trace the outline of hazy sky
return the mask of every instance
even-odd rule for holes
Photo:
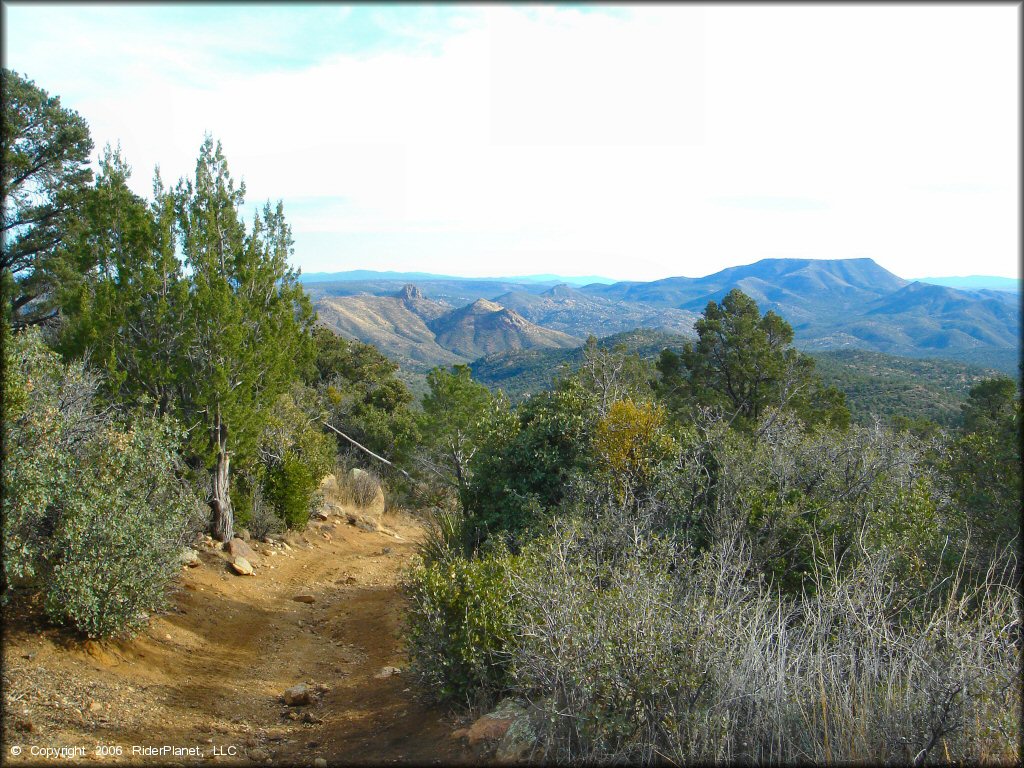
[[[250,203],[282,199],[296,239],[295,261],[305,272],[368,269],[414,270],[471,275],[554,273],[644,280],[674,275],[697,276],[767,257],[871,258],[902,277],[978,274],[1019,275],[1019,7],[1011,5],[629,6],[190,5],[36,4],[5,2],[5,65],[29,77],[88,119],[97,148],[118,143],[135,170],[135,191],[148,196],[155,164],[169,183],[192,171],[205,131],[222,141],[233,175],[245,178]]]

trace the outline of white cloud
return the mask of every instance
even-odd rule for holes
[[[472,274],[556,272],[648,279],[674,274],[696,275],[769,256],[870,257],[903,276],[974,273],[1017,274],[1019,154],[1018,8],[998,6],[665,6],[572,8],[515,6],[460,7],[412,18],[424,8],[371,9],[381,45],[330,44],[331,30],[357,20],[346,7],[318,6],[300,19],[286,6],[239,6],[237,19],[224,9],[206,26],[155,22],[145,8],[8,6],[8,65],[31,76],[88,118],[98,145],[119,141],[136,170],[138,191],[148,192],[153,164],[160,163],[166,181],[190,172],[205,130],[222,140],[233,172],[246,179],[250,200],[295,199],[296,260],[308,271],[351,268],[417,268]],[[295,47],[321,27],[315,53]],[[330,203],[313,207],[297,202],[319,196]]]

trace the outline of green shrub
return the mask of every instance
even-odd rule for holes
[[[538,394],[521,405],[511,417],[503,415],[495,419],[495,427],[471,460],[472,479],[464,496],[471,523],[477,530],[475,537],[481,541],[498,532],[518,534],[537,522],[537,511],[557,507],[562,501],[566,487],[576,474],[591,471],[593,463],[592,434],[597,415],[595,397],[576,380],[567,380],[558,389]]]
[[[312,510],[319,504],[318,489],[320,481],[330,470],[334,462],[334,441],[317,425],[315,394],[307,388],[297,385],[289,392],[281,395],[276,402],[260,438],[260,450],[262,465],[256,473],[263,478],[262,496],[272,506],[277,516],[290,528],[301,528],[305,526]]]
[[[233,497],[237,525],[247,530],[254,539],[263,540],[268,534],[279,533],[285,528],[285,523],[276,513],[272,505],[264,499],[262,478],[244,475],[236,478],[238,485],[237,493]]]
[[[45,346],[38,331],[27,331],[14,336],[5,352],[5,454],[3,458],[4,504],[4,586],[38,590],[43,595],[45,608],[51,619],[94,637],[129,633],[163,604],[168,583],[178,570],[180,549],[201,511],[189,487],[179,479],[182,468],[178,451],[178,435],[171,422],[134,413],[129,427],[116,423],[109,409],[100,410],[95,399],[98,381],[80,362],[64,366]]]
[[[485,557],[469,560],[458,557],[418,565],[405,582],[410,604],[406,628],[413,674],[433,697],[442,701],[454,700],[466,703],[492,702],[507,686],[508,651],[512,640],[513,600],[508,573],[515,565],[515,558],[500,550]]]
[[[146,622],[149,613],[164,607],[167,588],[180,569],[180,559],[191,503],[182,484],[175,477],[177,457],[173,434],[163,425],[139,418],[133,427],[125,431],[111,429],[98,436],[80,474],[76,492],[69,496],[59,518],[50,545],[50,571],[46,578],[44,606],[50,618],[94,638],[131,633]]]

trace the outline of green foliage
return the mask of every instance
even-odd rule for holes
[[[405,384],[396,376],[397,366],[371,345],[345,339],[319,325],[314,331],[315,357],[315,372],[312,381],[323,396],[330,420],[344,432],[372,450],[394,461],[405,462],[420,438],[416,417],[410,407],[413,399]]]
[[[79,276],[67,281],[61,296],[67,321],[60,346],[68,357],[89,355],[107,370],[108,395],[117,402],[153,405],[158,413],[171,413],[188,425],[188,450],[211,471],[210,504],[214,514],[214,533],[220,538],[230,537],[234,520],[230,496],[230,461],[244,464],[254,458],[269,409],[295,378],[309,372],[313,359],[311,306],[288,262],[293,242],[281,205],[265,205],[247,229],[240,217],[245,185],[236,187],[219,144],[207,137],[201,148],[194,177],[166,191],[157,176],[154,203],[149,207],[126,187],[130,169],[119,153],[106,150],[96,186],[88,191],[81,212],[69,228],[63,252]],[[284,496],[294,495],[291,481]]]
[[[318,502],[317,491],[320,481],[331,469],[334,463],[335,449],[334,440],[326,434],[320,424],[319,404],[313,391],[295,383],[289,392],[280,395],[269,413],[259,443],[260,471],[262,498],[290,528],[300,528],[305,525],[313,508]]]
[[[514,614],[514,598],[508,572],[515,567],[515,558],[499,548],[495,552],[477,559],[450,558],[418,565],[407,579],[406,590],[410,603],[406,628],[413,674],[434,697],[442,701],[477,702],[493,701],[507,686],[508,650],[512,641],[512,618]]]
[[[472,477],[471,462],[495,409],[507,408],[504,398],[493,398],[486,387],[472,380],[469,366],[457,365],[448,370],[437,367],[427,374],[429,393],[423,397],[423,409],[420,419],[420,428],[425,450],[422,458],[434,472],[443,477],[444,481],[456,490],[464,504]]]
[[[680,357],[669,351],[658,360],[661,379],[655,387],[675,409],[688,405],[721,409],[737,428],[750,429],[770,407],[783,407],[797,412],[808,425],[821,423],[844,427],[850,422],[842,393],[831,387],[825,387],[815,375],[813,360],[792,348],[793,330],[784,319],[770,311],[761,316],[756,303],[739,289],[732,289],[720,303],[709,302],[703,317],[694,325],[699,338],[696,344],[686,344]]]
[[[311,305],[288,262],[293,242],[280,202],[274,209],[268,202],[256,215],[249,232],[239,217],[244,200],[244,184],[236,188],[220,146],[207,137],[201,148],[193,180],[180,180],[174,193],[176,231],[190,285],[186,327],[188,372],[179,382],[182,393],[179,404],[185,421],[201,420],[206,430],[195,430],[192,449],[214,467],[214,485],[211,502],[215,512],[215,533],[220,539],[231,536],[232,514],[226,486],[219,481],[232,454],[239,460],[253,454],[269,409],[298,373],[307,371],[313,360]]]
[[[64,365],[44,346],[37,331],[25,331],[15,335],[5,349],[4,414],[4,586],[39,589],[50,618],[93,637],[130,633],[163,604],[167,585],[180,566],[178,556],[195,513],[196,501],[180,480],[179,435],[169,422],[134,413],[128,427],[115,422],[96,400],[97,380],[79,363]]]
[[[175,476],[178,460],[175,434],[164,425],[142,417],[126,430],[109,430],[98,435],[81,461],[74,492],[69,494],[58,516],[49,551],[44,605],[52,620],[72,627],[92,638],[130,634],[146,623],[149,614],[165,606],[167,588],[180,569],[180,555],[192,502]]]
[[[2,251],[0,258],[0,290],[4,323],[16,329],[37,323],[55,315],[54,294],[65,272],[56,252],[65,232],[68,217],[78,203],[78,197],[92,177],[88,164],[93,146],[87,123],[76,112],[63,108],[58,97],[52,96],[16,72],[3,68],[0,72],[0,91],[3,97],[0,119],[0,198],[3,202]]]
[[[927,421],[948,429],[957,426],[961,420],[961,407],[971,387],[993,373],[983,368],[946,360],[897,357],[863,350],[848,349],[813,353],[817,371],[825,383],[844,392],[853,422],[868,426],[875,418],[902,427],[908,427],[919,432],[929,429]]]
[[[943,469],[952,482],[954,497],[962,509],[981,567],[989,560],[991,550],[1019,538],[1022,483],[1021,444],[1022,407],[1020,391],[1014,381],[1005,377],[997,377],[974,385],[963,408],[963,426],[953,438]]]
[[[471,463],[473,477],[466,494],[467,510],[478,540],[483,540],[491,533],[503,531],[516,535],[536,522],[538,511],[556,507],[561,501],[570,478],[589,469],[593,461],[592,434],[597,415],[595,398],[577,380],[567,380],[558,389],[542,393],[524,402],[510,418],[499,414],[492,429]]]
[[[173,199],[156,177],[152,207],[126,186],[131,170],[122,156],[108,146],[100,163],[101,172],[94,187],[88,190],[61,249],[77,272],[65,280],[60,294],[63,319],[58,347],[66,359],[88,357],[105,369],[107,395],[118,402],[136,404],[152,402],[159,413],[168,413],[178,405],[175,398],[185,371],[188,340],[183,334],[189,287],[174,249],[173,230],[174,222]]]

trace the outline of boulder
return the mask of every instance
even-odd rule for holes
[[[240,575],[253,575],[253,568],[247,559],[241,556],[235,556],[231,563],[231,566],[236,573]]]
[[[480,718],[471,725],[466,734],[466,738],[470,744],[475,744],[481,741],[497,741],[501,739],[513,722],[512,718],[493,717],[489,713]]]
[[[250,532],[244,528],[240,528],[235,535],[236,537],[241,539],[246,542],[250,542],[252,538]]]
[[[503,699],[493,711],[480,718],[470,726],[464,735],[471,745],[481,741],[498,742],[495,758],[501,762],[516,762],[527,756],[536,744],[536,733],[530,720],[528,712],[523,704],[513,699]]]
[[[309,686],[304,683],[300,683],[284,691],[283,696],[285,704],[289,706],[302,706],[312,704],[312,691]]]
[[[180,555],[180,560],[183,567],[196,567],[202,564],[197,552],[191,548],[184,549]]]
[[[380,528],[379,523],[375,520],[353,512],[347,513],[347,520],[349,524],[355,526],[360,529],[369,532],[377,532]]]
[[[293,597],[293,601],[311,604],[315,602],[315,598],[313,595],[305,594],[300,594]]]
[[[496,760],[501,763],[510,763],[523,761],[530,755],[537,743],[537,735],[532,723],[524,710],[510,725],[498,745],[495,755]]]
[[[233,538],[224,544],[224,550],[232,557],[241,557],[251,560],[256,553],[253,550],[245,541],[240,538]]]

